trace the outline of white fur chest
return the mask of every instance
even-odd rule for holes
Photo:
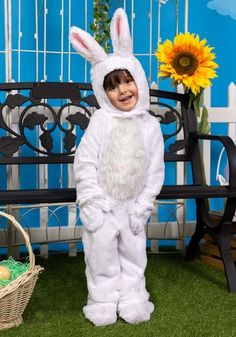
[[[134,119],[129,119],[113,118],[111,129],[101,160],[99,170],[99,182],[106,192],[114,198],[120,200],[125,200],[137,196],[143,188],[145,180],[145,176],[148,164],[148,158],[141,132],[139,127]]]

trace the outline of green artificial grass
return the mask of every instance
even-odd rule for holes
[[[30,301],[23,315],[23,324],[18,327],[0,332],[0,336],[11,337],[119,337],[211,337],[236,337],[236,294],[228,294],[224,273],[196,262],[185,262],[182,256],[177,254],[162,254],[158,255],[148,254],[148,264],[146,272],[147,287],[151,295],[151,299],[156,307],[150,321],[134,325],[130,325],[119,319],[115,325],[104,327],[95,327],[83,317],[82,308],[86,301],[87,291],[84,271],[85,267],[82,252],[75,258],[70,258],[65,254],[50,255],[48,260],[37,259],[37,263],[44,267],[45,271],[41,274],[37,283]]]

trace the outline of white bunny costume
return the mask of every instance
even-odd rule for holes
[[[91,118],[89,125],[76,151],[74,166],[77,194],[77,201],[80,207],[80,218],[84,225],[83,240],[85,256],[87,281],[89,294],[87,304],[83,310],[86,317],[96,325],[104,325],[116,323],[117,314],[130,324],[148,320],[155,306],[149,301],[149,295],[146,290],[144,273],[146,266],[146,239],[144,227],[152,208],[155,197],[159,193],[162,186],[164,177],[163,148],[163,138],[158,121],[146,111],[149,109],[149,89],[143,69],[138,60],[133,56],[131,40],[127,17],[123,9],[118,9],[113,16],[111,24],[111,32],[114,54],[107,55],[100,45],[96,42],[92,36],[77,27],[72,27],[70,33],[70,40],[74,48],[92,64],[91,73],[93,89],[96,97],[101,108],[95,112]],[[138,90],[138,100],[136,106],[130,111],[125,112],[117,109],[110,102],[103,87],[104,76],[116,69],[127,69],[135,80]]]

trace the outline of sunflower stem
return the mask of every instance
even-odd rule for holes
[[[196,96],[190,89],[189,92],[189,108],[192,107],[193,107],[194,110],[197,118],[197,122],[200,118],[200,122],[198,122],[198,132],[208,134],[210,131],[210,126],[208,120],[208,111],[206,107],[203,103],[203,94],[204,90],[202,87],[200,91]]]
[[[208,111],[205,105],[204,107],[203,105],[201,119],[200,124],[198,130],[198,132],[208,134],[210,131],[210,127],[208,119]]]

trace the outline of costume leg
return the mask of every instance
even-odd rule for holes
[[[154,305],[149,300],[149,294],[146,289],[146,284],[144,274],[147,262],[146,249],[146,237],[144,229],[138,235],[134,235],[129,226],[129,216],[125,209],[121,210],[117,217],[121,225],[118,243],[118,248],[122,275],[120,295],[120,298],[118,306],[118,310],[119,316],[129,323],[137,323],[149,320],[150,316],[154,309]]]
[[[118,230],[115,225],[110,214],[105,216],[104,225],[94,233],[84,230],[83,237],[83,241],[85,257],[88,292],[88,303],[83,309],[86,318],[98,326],[101,325],[106,325],[115,323],[117,319],[117,305],[119,298],[119,292],[116,285],[120,283],[121,274],[120,271],[120,265],[117,248],[117,242]]]

